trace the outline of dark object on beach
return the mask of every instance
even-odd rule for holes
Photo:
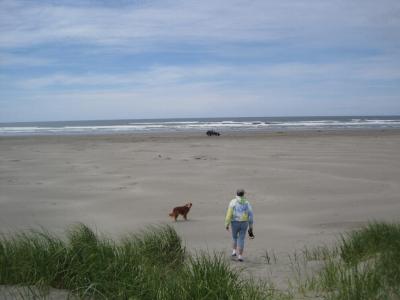
[[[254,235],[252,228],[249,228],[248,230],[248,234],[250,239],[254,239],[255,236]]]
[[[217,136],[220,136],[220,133],[213,130],[209,130],[205,133],[209,136],[215,136],[213,135]]]

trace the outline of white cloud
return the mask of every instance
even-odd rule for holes
[[[134,72],[104,73],[62,73],[58,72],[50,75],[29,77],[20,80],[16,83],[19,88],[30,89],[43,89],[50,88],[67,89],[74,88],[79,90],[83,88],[87,89],[118,90],[145,89],[156,86],[160,87],[192,85],[220,86],[233,88],[239,86],[245,89],[254,88],[254,86],[285,85],[289,82],[297,81],[305,85],[324,82],[360,83],[370,80],[381,82],[389,80],[400,80],[400,63],[382,56],[380,57],[355,59],[338,63],[280,63],[259,65],[253,64],[241,65],[227,64],[171,66],[159,65],[141,69]]]
[[[29,89],[41,89],[51,87],[67,88],[72,87],[80,88],[85,87],[101,87],[111,89],[133,86],[135,89],[140,88],[146,88],[150,86],[163,86],[189,83],[189,84],[205,82],[219,82],[223,80],[223,77],[234,71],[232,66],[188,66],[184,67],[176,66],[155,66],[147,69],[140,70],[135,72],[111,74],[88,73],[84,74],[73,74],[59,73],[42,76],[37,76],[20,80],[17,84],[19,87]]]
[[[305,87],[271,86],[256,90],[239,86],[235,88],[226,88],[204,84],[156,86],[150,89],[119,91],[108,90],[102,91],[94,89],[90,91],[39,91],[13,98],[14,104],[10,106],[3,105],[4,109],[0,109],[0,117],[1,121],[98,119],[131,118],[160,118],[191,117],[258,116],[303,115],[367,114],[392,113],[400,112],[398,97],[390,95],[373,94],[366,90],[362,92],[352,90],[347,87],[345,92],[342,85],[339,89],[327,89],[327,85],[317,85],[312,89]]]
[[[310,1],[267,1],[263,0],[251,1],[180,1],[154,2],[150,5],[117,7],[57,5],[44,4],[28,1],[3,1],[0,5],[1,32],[0,37],[0,47],[23,47],[45,43],[66,42],[97,44],[115,46],[132,46],[141,45],[154,46],[154,43],[182,43],[189,42],[198,43],[221,42],[263,42],[297,40],[297,42],[316,43],[322,39],[326,44],[331,40],[343,40],[349,43],[356,37],[355,43],[360,41],[367,42],[371,38],[384,41],[384,35],[389,35],[392,43],[394,37],[400,37],[399,2],[390,0],[380,1]],[[358,37],[355,32],[361,33]]]
[[[387,62],[381,58],[374,61],[358,61],[352,64],[280,64],[265,66],[248,65],[239,67],[234,65],[173,67],[157,66],[142,71],[122,74],[87,74],[83,75],[61,74],[29,79],[20,83],[20,89],[26,93],[15,97],[22,106],[31,105],[46,119],[71,119],[132,118],[207,116],[224,116],[291,115],[340,114],[340,112],[350,114],[369,114],[400,111],[398,96],[385,91],[386,79],[399,80],[400,76],[395,66],[391,72],[387,67]],[[367,82],[372,79],[377,83],[381,82],[383,88],[377,89]],[[386,72],[386,77],[381,81],[382,72]],[[375,70],[367,75],[365,70]]]

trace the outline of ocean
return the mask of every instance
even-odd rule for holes
[[[245,131],[284,131],[307,130],[338,130],[389,129],[400,128],[400,116],[331,116],[327,117],[319,116],[313,117],[243,117],[221,118],[153,119],[141,119],[74,121],[32,122],[0,123],[0,136],[16,136],[47,135],[88,135],[122,133],[141,133],[186,132],[200,132],[210,130],[215,130],[220,132]]]

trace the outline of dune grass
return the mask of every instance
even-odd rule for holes
[[[11,285],[33,286],[45,289],[51,287],[68,290],[79,297],[101,299],[272,299],[274,292],[265,285],[240,279],[239,272],[232,270],[222,255],[202,253],[190,256],[186,252],[176,231],[170,226],[152,227],[138,234],[127,236],[117,243],[104,237],[100,237],[85,225],[79,224],[69,229],[65,241],[45,231],[31,231],[27,233],[19,233],[12,236],[3,236],[0,241],[0,284]]]
[[[323,268],[312,282],[315,288],[324,293],[326,299],[345,299],[358,300],[389,299],[400,299],[400,225],[392,223],[374,222],[361,229],[353,231],[341,236],[340,240],[337,246],[330,249],[326,247],[314,252],[315,259],[319,256],[323,262]]]
[[[299,292],[305,295],[316,295],[316,299],[347,300],[400,299],[400,224],[374,222],[361,229],[350,232],[341,236],[336,247],[319,247],[289,256],[292,264],[296,284],[291,287],[297,292],[279,292],[267,281],[257,281],[243,278],[238,270],[232,268],[223,255],[206,253],[188,254],[181,240],[172,226],[150,227],[140,233],[127,236],[117,242],[97,234],[83,224],[72,226],[63,240],[44,230],[17,233],[0,238],[0,284],[33,287],[44,291],[50,287],[67,290],[80,298],[89,299],[256,299],[297,299]],[[276,256],[266,252],[266,266],[277,260]],[[306,263],[311,261],[320,266],[318,272]]]

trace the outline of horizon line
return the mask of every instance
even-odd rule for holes
[[[251,119],[260,118],[322,118],[345,117],[400,117],[400,114],[396,114],[362,115],[347,114],[345,115],[290,115],[268,116],[244,116],[214,117],[178,117],[156,118],[139,118],[103,119],[84,119],[62,120],[43,120],[21,121],[16,121],[0,122],[0,124],[5,124],[28,123],[40,123],[73,122],[89,122],[112,121],[116,121],[133,120],[137,121],[154,120],[177,120],[200,119],[236,119],[253,118]]]

